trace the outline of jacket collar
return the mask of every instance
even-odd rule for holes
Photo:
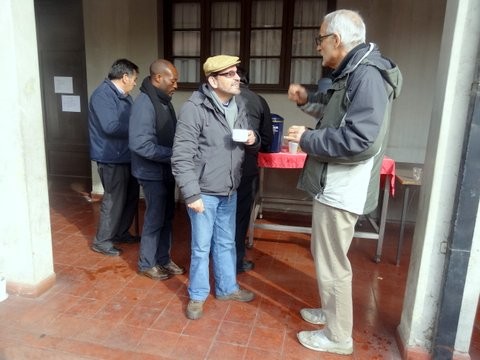
[[[368,44],[362,43],[353,48],[345,57],[340,64],[337,69],[332,72],[332,76],[335,78],[345,75],[354,71],[364,58],[368,56],[375,48],[375,44],[371,43]]]

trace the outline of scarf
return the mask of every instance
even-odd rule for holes
[[[175,112],[171,102],[171,97],[166,94],[161,90],[153,86],[149,76],[144,79],[140,88],[140,91],[146,94],[149,98],[154,106],[156,117],[156,132],[159,145],[170,147],[172,147],[174,138],[177,120]],[[167,106],[170,116],[166,116],[165,105]]]
[[[238,113],[238,108],[235,99],[235,97],[233,97],[229,100],[228,104],[223,104],[220,100],[216,93],[209,87],[210,92],[211,90],[212,98],[217,108],[224,114],[230,129],[233,129],[235,121],[237,117]]]

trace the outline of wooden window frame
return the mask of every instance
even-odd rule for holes
[[[158,0],[158,24],[159,34],[163,34],[163,38],[159,37],[159,49],[163,48],[164,57],[173,62],[173,4],[182,2],[186,3],[193,2],[200,4],[200,8],[203,12],[200,17],[200,64],[203,64],[211,54],[211,24],[212,0]],[[314,56],[292,56],[292,38],[294,29],[299,29],[299,27],[294,27],[293,19],[295,1],[291,0],[283,0],[282,43],[280,56],[271,56],[271,58],[280,58],[279,79],[279,84],[251,84],[250,88],[257,91],[277,93],[283,93],[287,90],[290,83],[291,61],[294,58],[314,58]],[[240,52],[238,55],[242,62],[242,66],[248,71],[250,59],[250,45],[251,31],[256,29],[251,27],[251,14],[244,14],[245,9],[251,9],[253,0],[215,0],[215,2],[223,2],[236,1],[240,2],[241,9],[240,38]],[[205,80],[202,69],[200,69],[200,83],[189,83],[185,82],[179,83],[179,89],[194,90]],[[327,6],[326,13],[336,10],[336,0],[327,0]],[[316,27],[308,26],[300,27],[303,29],[319,28],[321,19],[319,19],[319,23]],[[182,56],[182,58],[188,58],[188,56]],[[307,86],[315,84],[304,84]],[[313,40],[312,38],[312,46],[314,46]]]

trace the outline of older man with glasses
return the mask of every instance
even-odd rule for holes
[[[358,13],[348,10],[339,10],[326,15],[315,39],[317,50],[322,57],[322,65],[332,69],[332,84],[326,93],[308,94],[305,88],[297,83],[289,86],[288,96],[304,111],[318,118],[316,129],[309,129],[304,126],[290,126],[286,139],[297,142],[308,155],[298,186],[313,196],[311,251],[314,259],[322,308],[305,308],[300,311],[301,317],[307,322],[325,327],[319,330],[299,332],[297,336],[301,344],[312,350],[350,355],[353,351],[352,331],[353,327],[352,270],[347,254],[353,237],[356,222],[359,215],[371,213],[377,206],[379,189],[380,169],[388,137],[391,103],[400,92],[402,80],[400,71],[394,63],[383,57],[375,44],[365,44],[366,29],[362,18]],[[319,118],[318,110],[324,111]]]
[[[253,300],[254,293],[240,288],[236,279],[235,222],[237,191],[241,178],[241,169],[245,151],[257,152],[260,145],[259,137],[249,126],[245,105],[240,96],[240,81],[236,65],[240,63],[238,56],[219,55],[208,58],[203,67],[207,82],[194,92],[180,110],[173,147],[172,170],[180,190],[186,203],[191,225],[191,255],[190,274],[188,290],[190,299],[186,311],[186,316],[191,320],[199,319],[203,314],[203,306],[210,292],[209,271],[209,259],[212,255],[216,299],[231,300],[246,302]],[[243,140],[232,135],[239,132],[243,134]]]

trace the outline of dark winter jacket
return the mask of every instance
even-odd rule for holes
[[[89,116],[90,156],[92,160],[102,163],[127,164],[130,163],[130,153],[128,145],[128,133],[130,112],[133,101],[131,96],[121,93],[110,80],[106,79],[95,90],[91,96],[89,104]]]
[[[156,180],[169,180],[173,181],[173,176],[171,170],[171,165],[172,147],[176,124],[176,118],[175,113],[171,104],[171,97],[157,89],[152,95],[157,103],[157,113],[149,96],[144,90],[145,80],[142,85],[141,92],[134,102],[130,119],[129,138],[129,145],[132,155],[132,174],[138,179],[155,181]],[[149,77],[145,79],[149,83]],[[153,89],[153,84],[149,86]]]
[[[261,140],[260,152],[268,152],[273,138],[272,122],[270,109],[265,99],[248,88],[245,84],[240,83],[241,91],[240,97],[242,97],[245,101],[250,128],[253,129],[259,133]],[[259,171],[257,166],[258,152],[246,152],[243,167],[242,176],[253,176],[257,175]]]
[[[318,102],[325,104],[324,113],[318,122],[315,130],[308,130],[302,135],[300,146],[308,155],[299,183],[299,188],[308,192],[322,203],[357,214],[365,214],[374,210],[377,205],[379,186],[379,174],[388,137],[391,103],[400,93],[402,81],[400,70],[394,63],[382,56],[374,44],[362,44],[352,50],[336,70],[332,73],[333,83],[327,94],[316,94],[309,96],[309,103]],[[308,110],[308,102],[304,108]]]
[[[227,196],[233,193],[237,189],[241,179],[241,168],[245,150],[249,151],[258,152],[260,142],[257,137],[255,144],[249,146],[232,141],[232,131],[224,115],[216,106],[210,88],[204,83],[198,91],[193,92],[191,96],[183,105],[179,114],[173,149],[172,164],[172,169],[175,179],[184,198],[187,203],[192,203],[200,198],[200,193],[219,196]],[[244,101],[237,95],[235,99],[238,107],[238,115],[234,123],[234,128],[243,129],[249,129],[248,121]]]

